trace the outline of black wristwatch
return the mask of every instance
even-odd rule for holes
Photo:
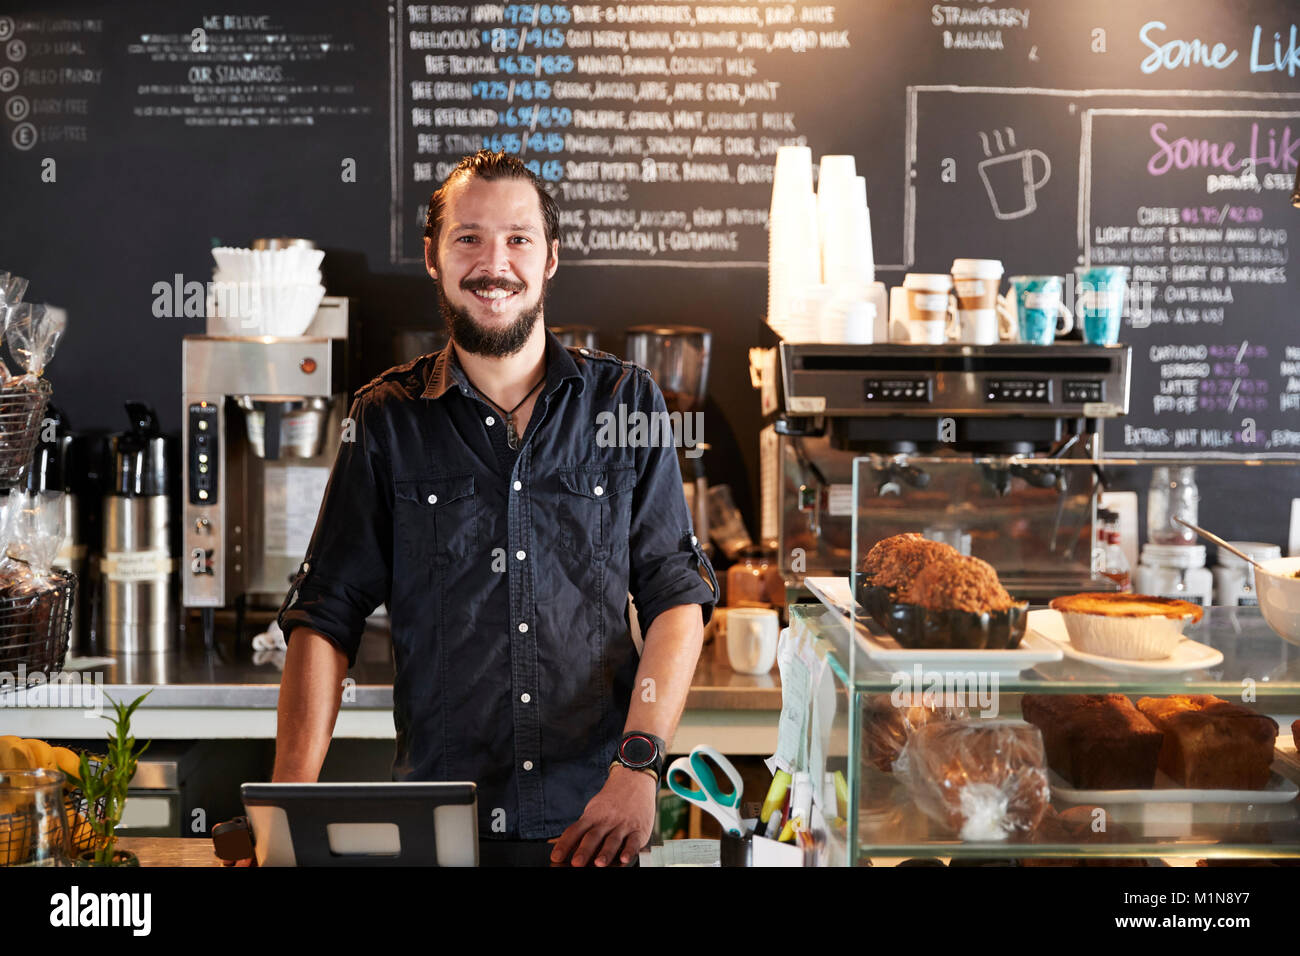
[[[652,772],[657,780],[661,780],[663,775],[665,742],[652,734],[641,732],[629,732],[623,736],[618,749],[615,762],[633,770]]]

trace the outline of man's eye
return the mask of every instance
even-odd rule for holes
[[[470,236],[462,236],[457,238],[457,242],[468,241],[474,241],[476,237]]]
[[[523,242],[527,242],[531,241],[526,237],[522,236],[516,236],[512,239],[517,239]]]

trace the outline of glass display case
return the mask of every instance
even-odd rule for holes
[[[1300,716],[1300,645],[1286,640],[1256,605],[1195,607],[1155,602],[1156,614],[1185,628],[1165,655],[1117,659],[1073,640],[1064,617],[1036,596],[1001,611],[1008,638],[1003,641],[996,613],[918,605],[918,591],[894,587],[884,605],[868,607],[873,576],[809,577],[804,584],[819,600],[791,607],[791,636],[795,644],[815,647],[835,678],[834,715],[823,765],[828,780],[838,771],[845,784],[837,808],[824,813],[849,865],[903,861],[1018,862],[1025,865],[1141,864],[1202,858],[1300,858],[1300,761],[1291,724]],[[1014,602],[1021,586],[1051,579],[1057,594],[1087,591],[1106,594],[1118,588],[1104,575],[1106,536],[1093,536],[1101,473],[1095,462],[910,460],[932,474],[924,489],[944,489],[944,495],[910,496],[910,508],[889,501],[883,508],[870,460],[855,464],[854,567],[885,537],[912,532],[989,562]],[[936,588],[941,597],[970,597],[970,588]],[[1077,715],[1076,708],[1101,706],[1105,719]],[[1286,574],[1300,570],[1300,558],[1278,559]],[[1108,472],[1151,463],[1100,462]],[[1018,495],[1020,505],[1007,509],[1002,499]],[[1158,626],[1139,616],[1144,634]],[[1139,782],[1114,782],[1136,772]],[[1300,578],[1292,596],[1300,609]],[[894,495],[907,503],[906,485]]]

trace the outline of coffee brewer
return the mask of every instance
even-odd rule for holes
[[[349,299],[326,296],[303,337],[192,335],[183,340],[182,424],[183,496],[182,602],[186,608],[202,608],[206,647],[213,647],[213,610],[235,604],[239,630],[245,605],[278,606],[307,549],[332,464],[341,441],[347,405],[347,344],[349,337]]]
[[[922,532],[991,562],[1008,589],[1021,598],[1040,599],[1073,590],[1102,589],[1090,573],[1096,499],[1103,482],[1103,420],[1128,413],[1131,351],[1128,346],[1054,345],[839,345],[778,343],[755,360],[755,382],[775,397],[776,408],[762,438],[764,536],[778,536],[781,568],[788,586],[800,586],[805,575],[848,575],[855,553],[864,553],[875,540],[906,531]],[[869,461],[858,472],[858,489],[854,487],[854,460]],[[853,542],[853,514],[858,513],[858,543]],[[1074,467],[1056,463],[1080,459]]]
[[[669,415],[680,420],[682,441],[677,448],[687,506],[691,512],[696,537],[703,548],[710,554],[708,484],[701,455],[709,446],[700,440],[702,429],[695,427],[695,417],[702,412],[706,397],[712,336],[709,330],[697,327],[664,325],[630,326],[626,331],[626,358],[648,370],[663,393]]]

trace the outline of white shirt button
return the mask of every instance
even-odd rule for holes
[[[529,760],[525,760],[522,765],[525,771],[531,771],[533,768],[533,762]]]
[[[522,703],[528,704],[531,700],[531,695],[528,693],[523,693],[520,698]]]
[[[588,349],[586,348],[580,348],[580,353],[584,355],[589,355],[590,353]]]
[[[310,571],[310,565],[308,562],[304,562],[302,571],[305,573]]]
[[[427,499],[427,502],[432,505],[437,503],[437,498],[436,494],[430,494]]]
[[[520,550],[516,552],[516,558],[521,561],[525,560],[526,554],[524,550]]]
[[[691,537],[691,541],[692,545],[696,545],[698,542],[697,536],[693,534]]]
[[[518,491],[522,489],[522,483],[517,480],[513,482],[513,490]]]
[[[488,416],[485,420],[486,425],[490,427],[495,424],[495,418],[492,416]]]
[[[594,495],[598,497],[603,495],[603,490],[604,490],[602,486],[597,485],[593,490]]]
[[[520,633],[526,633],[528,630],[528,625],[526,622],[522,622],[518,625],[518,629]]]

